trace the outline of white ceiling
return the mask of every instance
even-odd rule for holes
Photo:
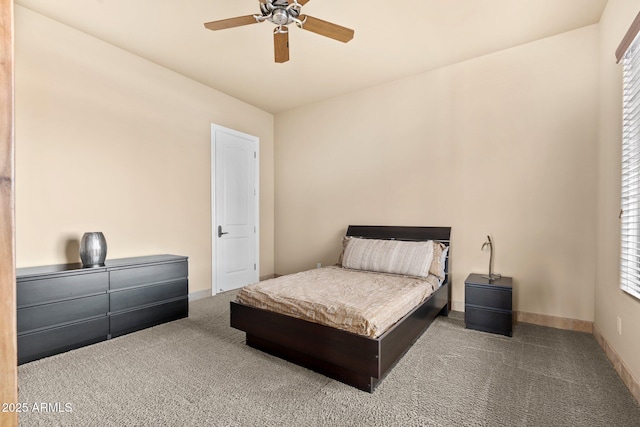
[[[290,26],[290,61],[283,64],[273,63],[273,25],[269,22],[213,32],[202,27],[205,22],[259,12],[259,1],[252,0],[15,0],[18,4],[68,25],[267,111],[274,113],[501,50],[599,22],[607,0],[407,0],[403,1],[361,0],[311,0],[303,9],[303,13],[354,29],[355,39],[345,44]]]

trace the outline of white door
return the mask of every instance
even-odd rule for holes
[[[212,288],[213,294],[238,288],[259,281],[258,200],[258,152],[259,138],[216,125],[212,125],[212,209],[213,253],[212,260],[213,268],[212,277],[214,281]]]

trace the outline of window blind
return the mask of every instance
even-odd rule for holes
[[[623,74],[623,107],[621,204],[622,212],[621,235],[621,289],[635,297],[640,299],[640,39],[637,34],[622,58]]]

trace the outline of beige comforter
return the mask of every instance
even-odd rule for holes
[[[374,338],[378,337],[436,290],[440,284],[435,276],[423,278],[345,269],[338,267],[326,267],[268,280],[247,286],[240,290],[237,296],[237,301],[244,304],[276,312]]]

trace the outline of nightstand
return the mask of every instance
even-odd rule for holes
[[[496,279],[490,281],[479,274],[470,274],[465,281],[465,322],[466,328],[471,329],[505,335],[512,336],[512,277],[503,277]]]

